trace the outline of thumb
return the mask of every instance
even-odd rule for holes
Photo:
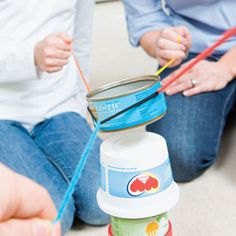
[[[44,220],[34,219],[29,220],[11,219],[13,220],[9,220],[2,223],[0,223],[0,235],[3,236],[13,236],[11,235],[18,236],[23,236],[21,235],[28,236],[60,236],[60,227],[59,225],[53,226],[51,222]]]
[[[36,220],[32,225],[31,230],[32,228],[32,236],[59,236],[61,235],[60,230],[60,224],[58,223],[55,225],[52,224],[52,222],[44,220]]]

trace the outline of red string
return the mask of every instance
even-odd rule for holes
[[[81,68],[77,59],[76,58],[74,53],[72,51],[72,55],[76,64],[78,70],[81,78],[88,92],[90,93],[91,91],[86,79]]]
[[[225,32],[221,38],[215,43],[210,47],[206,49],[201,53],[193,60],[181,70],[176,74],[164,85],[159,89],[158,88],[157,93],[159,93],[163,92],[174,82],[178,79],[184,74],[190,70],[195,65],[199,62],[207,57],[212,54],[214,50],[229,38],[236,34],[236,27],[233,28]]]

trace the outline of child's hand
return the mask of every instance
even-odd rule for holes
[[[167,28],[161,31],[161,33],[156,42],[156,56],[160,65],[162,66],[166,64],[169,60],[174,59],[175,59],[175,62],[169,67],[173,67],[179,65],[187,55],[192,43],[191,36],[189,31],[186,27],[182,26],[178,27],[173,27]]]
[[[57,72],[63,69],[63,68],[68,62],[68,58],[70,57],[72,49],[72,40],[64,33],[60,33],[62,34],[55,34],[47,36],[46,38],[36,44],[35,49],[35,55],[34,53],[36,67],[37,65],[40,70],[50,73]]]

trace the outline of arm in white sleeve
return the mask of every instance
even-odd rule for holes
[[[168,14],[167,9],[164,8],[163,4],[166,0],[123,0],[126,14],[127,28],[128,28],[129,36],[130,41],[133,46],[138,46],[140,39],[144,33],[149,31],[162,29],[166,27],[171,26],[171,22]]]
[[[89,67],[89,58],[91,49],[92,39],[93,24],[94,6],[94,0],[78,0],[77,2],[76,11],[76,15],[74,31],[73,38],[73,49],[76,56],[81,66],[86,77],[88,77]]]
[[[8,39],[5,39],[1,38],[0,41],[0,83],[12,83],[17,82],[37,79],[37,72],[36,67],[34,61],[34,49],[35,45],[34,44],[24,43],[17,43]]]
[[[77,0],[76,13],[75,24],[73,38],[73,50],[78,61],[82,69],[84,76],[89,84],[89,62],[92,43],[93,18],[94,12],[94,0]],[[86,117],[87,110],[86,107],[87,105],[85,97],[87,93],[86,88],[81,78],[78,78],[79,90],[77,96],[77,98],[81,105],[81,115]]]

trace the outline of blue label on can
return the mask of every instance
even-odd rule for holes
[[[106,175],[104,166],[101,165],[100,169],[101,167],[101,185],[104,186],[103,190],[106,191]]]
[[[152,195],[161,192],[165,190],[173,183],[173,179],[171,167],[169,159],[167,159],[164,163],[154,168],[143,171],[139,171],[131,169],[126,168],[104,167],[102,163],[102,176],[105,176],[105,180],[106,181],[102,180],[102,187],[103,191],[107,192],[111,195],[123,198],[144,197]],[[107,168],[107,174],[105,172]]]
[[[135,126],[146,123],[159,117],[165,113],[167,109],[167,106],[165,98],[164,93],[161,93],[154,98],[144,103],[138,107],[134,108],[102,125],[100,129],[104,131],[109,131],[118,130]],[[158,90],[161,86],[160,82],[157,82],[150,88],[122,97],[117,98],[112,100],[99,101],[95,102],[90,102],[89,106],[99,121],[101,121],[122,110],[149,96]]]

